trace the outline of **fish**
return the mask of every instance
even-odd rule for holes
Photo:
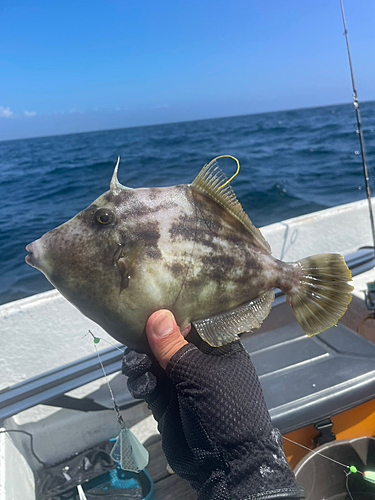
[[[275,297],[274,287],[282,290],[304,332],[311,337],[336,324],[346,311],[351,299],[351,273],[340,254],[320,254],[289,263],[281,261],[271,255],[271,248],[259,229],[254,226],[234,194],[230,181],[218,165],[216,158],[204,166],[192,183],[161,187],[131,189],[118,181],[119,158],[116,164],[108,191],[97,198],[88,208],[27,246],[26,262],[41,271],[56,289],[85,315],[98,324],[116,340],[132,348],[147,350],[146,321],[158,309],[170,309],[182,331],[193,324],[202,340],[211,346],[218,347],[238,340],[241,334],[259,328],[269,313]]]

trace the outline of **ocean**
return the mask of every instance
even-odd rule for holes
[[[365,192],[359,143],[353,106],[349,104],[178,123],[0,142],[0,197],[2,201],[2,214],[0,228],[0,247],[3,263],[0,281],[0,303],[5,303],[53,288],[40,272],[24,263],[26,245],[73,216],[109,188],[109,183],[117,157],[121,157],[119,181],[130,187],[164,186],[191,182],[204,164],[219,155],[229,154],[238,158],[241,164],[241,172],[232,182],[232,186],[243,207],[255,225],[259,227],[288,218],[365,198]],[[369,170],[374,196],[375,158],[375,102],[361,103],[361,111]],[[229,177],[235,170],[234,161],[220,159],[220,164]]]

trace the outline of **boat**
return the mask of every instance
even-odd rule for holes
[[[153,488],[144,498],[193,500],[197,497],[186,482],[167,471],[155,422],[144,402],[134,401],[127,390],[124,376],[119,373],[122,355],[120,348],[100,327],[85,317],[57,292],[53,290],[0,306],[0,330],[7,343],[2,346],[3,364],[1,381],[10,381],[10,387],[0,386],[0,500],[37,500],[35,477],[48,465],[61,463],[75,455],[116,437],[119,429],[110,394],[89,331],[99,339],[100,356],[125,423],[150,452],[150,462],[146,469],[152,480]],[[337,326],[309,339],[299,327],[283,294],[278,289],[272,311],[259,330],[242,337],[243,344],[250,354],[259,376],[273,423],[283,434],[286,455],[293,469],[312,450],[324,443],[375,435],[375,321],[373,316],[371,288],[366,297],[367,284],[375,281],[375,261],[367,203],[365,200],[334,207],[262,227],[262,232],[271,245],[273,255],[285,261],[295,261],[308,255],[331,252],[343,254],[353,274],[353,299],[346,313]]]

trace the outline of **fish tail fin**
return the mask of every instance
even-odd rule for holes
[[[346,282],[353,280],[352,279],[351,273],[347,266],[343,257],[338,254],[321,254],[302,259],[299,263],[302,271],[300,278],[300,284],[296,291],[287,293],[287,301],[291,306],[298,322],[308,336],[313,336],[337,324],[338,320],[343,316],[352,298],[351,294],[353,287]]]

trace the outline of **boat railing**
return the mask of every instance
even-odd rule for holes
[[[79,399],[66,394],[71,391],[102,377],[103,373],[97,354],[93,354],[52,370],[48,371],[22,382],[0,391],[0,422],[20,412],[41,404],[49,405],[84,411],[91,411],[108,410],[109,408],[87,397]],[[366,247],[360,249],[356,252],[346,256],[346,261],[354,277],[373,268],[375,264],[373,247]],[[99,353],[107,375],[120,371],[121,367],[122,354],[116,346],[104,349]],[[129,407],[138,403],[128,393],[123,395],[122,407]],[[276,290],[276,305],[286,299],[280,290]]]

